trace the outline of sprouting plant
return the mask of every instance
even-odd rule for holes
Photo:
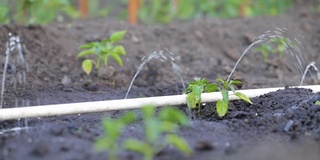
[[[268,41],[267,42],[262,44],[258,47],[256,48],[256,52],[257,51],[263,54],[264,59],[265,63],[268,61],[269,55],[270,53],[274,54],[278,54],[279,58],[282,59],[284,52],[285,54],[286,48],[296,46],[297,44],[293,42],[288,40],[288,39],[284,37],[279,37],[281,38],[273,38]]]
[[[234,80],[226,81],[220,78],[216,78],[216,82],[212,83],[207,83],[209,82],[205,79],[195,78],[195,81],[189,82],[189,85],[187,89],[186,88],[186,93],[188,93],[187,98],[187,103],[188,107],[192,109],[196,107],[197,104],[198,106],[198,114],[200,114],[201,95],[202,93],[220,91],[222,95],[222,99],[218,100],[216,104],[216,111],[220,117],[224,117],[228,110],[229,96],[229,91],[232,91],[233,94],[243,100],[251,104],[253,104],[252,103],[248,97],[244,94],[240,92],[236,92],[234,86],[234,85],[238,85],[242,83],[241,81]]]
[[[145,160],[152,160],[155,156],[158,153],[166,147],[166,146],[171,145],[173,146],[182,152],[188,155],[192,153],[192,151],[186,141],[181,137],[176,134],[176,132],[179,128],[179,125],[188,125],[189,121],[185,114],[180,111],[180,110],[172,108],[165,108],[160,111],[156,117],[155,112],[155,107],[150,106],[143,108],[143,112],[144,130],[145,136],[144,140],[133,139],[129,139],[125,140],[123,144],[126,149],[143,154]]]
[[[271,45],[267,44],[263,43],[265,44],[261,44],[258,48],[257,46],[256,51],[262,53],[264,58],[264,62],[267,63],[268,61],[269,53],[271,53],[272,49]]]
[[[219,90],[216,84],[212,83],[209,84],[207,80],[204,78],[194,78],[194,81],[189,82],[189,86],[187,88],[185,92],[188,93],[187,97],[187,101],[189,108],[194,109],[198,104],[198,115],[200,115],[201,103],[201,93],[205,93],[218,91]]]
[[[116,160],[121,146],[118,143],[118,141],[123,129],[128,125],[134,122],[135,118],[135,116],[133,112],[127,112],[126,114],[121,117],[116,119],[106,118],[102,121],[103,125],[103,127],[104,135],[97,139],[94,146],[96,150],[100,151],[104,150],[108,150],[108,159],[112,160]]]
[[[121,58],[120,55],[126,55],[126,51],[122,45],[118,45],[114,46],[114,43],[119,42],[123,38],[126,33],[126,31],[120,31],[113,33],[109,38],[102,40],[99,42],[93,42],[80,46],[81,49],[84,49],[76,56],[79,58],[85,57],[90,55],[94,55],[96,56],[96,60],[95,60],[88,58],[84,60],[83,59],[82,66],[83,70],[89,75],[91,73],[93,64],[95,65],[95,67],[98,71],[98,76],[99,74],[99,69],[102,62],[106,67],[108,64],[108,60],[110,56],[121,66],[123,66],[123,63]]]
[[[229,95],[229,91],[231,90],[235,96],[236,96],[242,100],[251,104],[252,104],[251,100],[244,94],[240,92],[236,92],[234,86],[234,85],[238,85],[242,83],[241,81],[235,80],[226,81],[220,78],[217,78],[216,83],[222,95],[223,99],[221,101],[221,99],[217,101],[216,106],[217,112],[220,117],[222,117],[227,113],[228,109]]]
[[[320,101],[317,101],[316,100],[315,105],[320,106]]]

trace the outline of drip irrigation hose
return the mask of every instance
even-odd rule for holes
[[[51,105],[35,106],[15,108],[8,108],[0,109],[0,120],[5,120],[26,118],[35,117],[43,117],[64,115],[73,114],[80,114],[94,112],[100,112],[116,110],[132,109],[139,108],[149,105],[160,106],[177,105],[186,104],[186,99],[187,95],[175,95],[171,96],[165,96],[155,97],[139,98],[129,99],[113,100],[103,101],[87,102],[79,103],[59,104]],[[258,89],[242,90],[238,90],[238,92],[241,92],[246,95],[250,98],[256,97],[267,93],[276,91],[284,88],[283,86],[279,88],[270,88]],[[214,92],[210,93],[202,93],[201,98],[202,102],[214,102],[222,98],[221,93],[219,92]],[[320,85],[312,85],[308,86],[295,86],[299,88],[304,88],[311,89],[315,92],[320,92]],[[230,100],[235,100],[239,98],[235,96],[230,91]]]

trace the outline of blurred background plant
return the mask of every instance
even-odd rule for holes
[[[69,0],[18,0],[14,1],[6,0],[0,0],[0,6],[1,4],[0,11],[1,23],[6,24],[10,23],[21,24],[46,24],[54,20],[62,21],[66,17],[74,18],[78,18],[80,14],[71,4]]]
[[[148,24],[159,23],[169,23],[175,20],[186,20],[205,17],[218,18],[224,18],[247,17],[262,15],[277,15],[284,12],[293,5],[293,0],[0,0],[0,23],[3,24],[15,23],[24,24],[46,24],[53,21],[60,21],[78,18],[105,17],[107,16],[123,20],[128,19],[130,23],[135,24],[139,22]]]

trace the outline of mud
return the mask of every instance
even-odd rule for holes
[[[107,19],[99,19],[73,22],[68,24],[64,23],[45,26],[0,26],[0,43],[1,59],[4,59],[5,44],[8,39],[9,32],[19,36],[26,48],[25,54],[30,66],[27,86],[21,86],[15,91],[12,87],[12,76],[9,75],[4,101],[4,107],[24,107],[29,101],[30,105],[39,105],[119,99],[124,97],[131,79],[141,62],[141,58],[150,54],[155,51],[167,49],[176,54],[176,63],[181,67],[183,79],[187,82],[198,76],[213,80],[218,77],[226,78],[240,55],[249,44],[251,39],[269,30],[273,30],[284,27],[288,29],[286,36],[298,39],[304,46],[300,46],[302,57],[306,60],[301,64],[303,68],[311,61],[319,62],[320,40],[319,13],[312,13],[307,10],[308,6],[301,6],[283,15],[272,17],[263,17],[224,20],[220,19],[202,19],[185,22],[176,22],[166,25],[142,25],[132,26],[124,22]],[[242,89],[266,87],[284,87],[281,90],[252,98],[253,105],[240,101],[231,101],[228,114],[222,118],[218,117],[214,109],[215,103],[207,103],[203,108],[201,115],[192,120],[192,126],[180,129],[179,134],[186,139],[195,152],[192,156],[186,157],[170,147],[165,149],[156,159],[313,159],[320,160],[320,107],[313,103],[320,99],[320,94],[307,89],[297,89],[284,86],[294,86],[300,83],[301,74],[294,67],[297,61],[289,55],[285,55],[281,61],[276,55],[271,55],[268,63],[263,63],[263,56],[252,49],[245,57],[237,69],[233,77],[245,81]],[[6,132],[4,130],[27,125],[24,120],[9,120],[0,122],[0,159],[107,159],[107,152],[98,153],[92,149],[93,142],[102,134],[101,119],[105,116],[117,117],[126,111],[109,112],[39,118],[30,118],[26,120],[28,129]],[[124,58],[124,67],[120,67],[114,62],[110,62],[110,67],[103,71],[102,77],[97,77],[94,73],[88,77],[81,69],[81,60],[76,58],[80,45],[84,43],[102,39],[117,30],[129,30],[121,44],[127,49],[127,54]],[[170,65],[154,60],[143,69],[135,82],[128,98],[159,96],[180,94],[183,89],[178,77],[171,71]],[[140,121],[129,128],[122,137],[142,137]],[[133,153],[122,151],[119,159],[141,159],[142,157]],[[305,84],[317,84],[317,80],[308,75]],[[184,110],[187,106],[175,106]]]

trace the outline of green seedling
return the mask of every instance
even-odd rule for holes
[[[320,106],[320,101],[316,101],[315,104],[316,105]]]
[[[282,38],[273,38],[268,41],[267,42],[262,44],[258,47],[257,46],[256,51],[262,53],[264,58],[264,62],[267,63],[269,58],[269,53],[278,55],[279,59],[282,59],[283,55],[286,51],[287,48],[290,47],[296,46],[297,44],[291,41],[290,41],[284,37],[280,37]]]
[[[96,60],[88,58],[82,61],[82,67],[86,74],[90,74],[92,70],[93,65],[95,65],[95,67],[98,71],[98,76],[99,74],[99,70],[101,63],[105,65],[106,66],[108,65],[108,61],[110,56],[121,66],[123,66],[123,62],[120,56],[121,55],[126,55],[126,51],[122,45],[118,45],[114,46],[114,43],[119,42],[125,36],[126,32],[127,31],[120,31],[112,34],[109,38],[102,40],[99,42],[93,42],[80,46],[80,48],[84,50],[77,55],[78,58],[81,58],[86,57],[90,55],[94,55],[96,56]]]
[[[97,139],[94,145],[95,149],[98,151],[108,150],[108,159],[112,160],[116,160],[120,149],[120,146],[118,142],[123,129],[128,125],[134,122],[135,118],[135,116],[133,112],[127,112],[125,115],[117,119],[106,118],[102,121],[103,125],[103,127],[104,135]]]
[[[217,78],[217,86],[219,89],[222,95],[223,99],[218,100],[216,104],[216,109],[219,116],[222,117],[227,113],[228,109],[229,95],[229,91],[231,90],[233,94],[242,100],[251,104],[252,104],[251,100],[244,94],[240,92],[236,92],[234,86],[235,85],[239,85],[243,82],[236,80],[234,80],[226,81],[220,78]]]
[[[187,98],[187,103],[188,107],[192,109],[196,108],[197,105],[198,107],[198,116],[200,116],[201,102],[201,93],[205,93],[219,91],[219,89],[216,84],[212,83],[208,83],[208,81],[204,78],[194,78],[194,81],[189,82],[189,86],[187,88],[185,92],[188,93]]]
[[[198,114],[200,114],[201,98],[201,94],[204,93],[211,92],[220,91],[222,95],[222,99],[218,100],[216,104],[216,111],[220,117],[221,117],[225,116],[228,110],[229,96],[229,91],[232,91],[233,94],[248,103],[252,104],[252,103],[248,97],[244,94],[240,92],[236,92],[234,86],[234,85],[238,85],[242,82],[235,80],[226,81],[218,77],[215,83],[210,83],[205,79],[195,78],[195,81],[189,82],[189,85],[187,89],[186,88],[186,93],[188,93],[187,98],[187,104],[189,108],[194,109],[198,104]]]
[[[156,117],[155,112],[155,107],[150,106],[142,108],[143,112],[144,130],[145,136],[144,140],[132,139],[128,139],[124,141],[123,146],[127,149],[144,155],[144,160],[151,160],[161,151],[166,147],[170,145],[174,146],[175,148],[188,155],[192,153],[192,151],[186,141],[175,133],[179,130],[179,125],[188,125],[189,123],[187,116],[178,109],[170,108],[165,108],[160,111]]]

